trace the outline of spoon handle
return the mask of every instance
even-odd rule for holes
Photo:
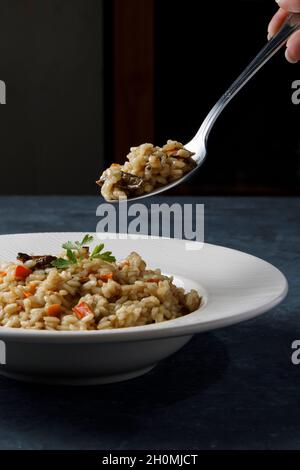
[[[271,57],[285,44],[287,40],[296,30],[300,29],[300,13],[291,13],[287,18],[279,31],[264,47],[224,94],[212,109],[203,122],[198,133],[206,143],[207,138],[212,127],[216,119],[230,101]]]

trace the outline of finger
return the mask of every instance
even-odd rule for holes
[[[292,12],[296,12],[296,13],[300,12],[300,1],[298,0],[276,0],[276,1],[280,7],[281,8],[287,11]]]
[[[287,43],[286,56],[287,60],[292,63],[297,63],[300,59],[300,31],[297,31],[290,37]]]
[[[273,17],[268,27],[268,39],[269,39],[275,35],[281,27],[288,15],[288,14],[289,13],[282,9],[279,9],[275,15]]]

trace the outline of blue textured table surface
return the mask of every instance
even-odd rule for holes
[[[300,199],[290,198],[181,198],[179,202],[205,203],[206,226],[206,241],[249,252],[274,264],[286,274],[290,287],[287,299],[277,308],[258,318],[229,328],[196,336],[184,349],[160,364],[148,374],[131,381],[111,385],[82,388],[33,385],[0,378],[0,449],[202,449],[300,449],[300,368],[291,364],[291,342],[300,338],[299,220]],[[101,199],[92,197],[0,197],[0,233],[12,233],[50,231],[95,231],[97,220],[95,213]],[[158,202],[175,202],[175,199],[165,198]]]

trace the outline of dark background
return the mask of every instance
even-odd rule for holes
[[[148,141],[161,145],[170,137],[185,142],[191,138],[214,103],[266,42],[267,24],[277,7],[275,0],[237,0],[199,3],[192,0],[77,0],[0,0],[0,79],[7,83],[7,104],[0,108],[1,168],[1,194],[98,194],[94,182],[105,165],[114,160],[123,161],[129,146]],[[176,189],[179,194],[299,194],[300,165],[299,106],[291,104],[292,82],[300,78],[300,66],[285,63],[283,51],[271,60],[234,100],[219,118],[209,140],[209,157],[200,173],[189,184]],[[126,3],[126,16],[119,8]]]

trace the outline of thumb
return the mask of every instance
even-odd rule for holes
[[[276,0],[276,1],[280,7],[281,8],[287,11],[292,12],[299,13],[300,11],[300,0]]]

